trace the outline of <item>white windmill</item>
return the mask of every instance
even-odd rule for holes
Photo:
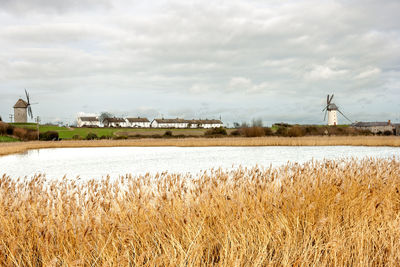
[[[324,120],[325,121],[327,113],[328,113],[328,125],[330,126],[334,125],[338,125],[337,112],[338,112],[345,118],[349,121],[351,122],[351,120],[346,117],[332,101],[334,95],[332,93],[331,98],[328,93],[327,98],[327,102],[326,107],[321,111],[325,111]]]

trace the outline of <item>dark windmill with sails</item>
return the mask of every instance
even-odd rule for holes
[[[32,104],[30,102],[29,94],[25,89],[26,101],[20,98],[16,103],[13,108],[14,108],[14,122],[19,123],[26,123],[28,120],[28,116],[32,119],[33,119],[33,115],[31,107]],[[36,104],[38,103],[33,103]]]

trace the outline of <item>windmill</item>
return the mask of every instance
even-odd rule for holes
[[[352,121],[346,117],[339,109],[332,101],[334,95],[332,93],[331,97],[328,93],[327,98],[327,102],[326,107],[322,110],[323,112],[325,111],[324,117],[324,121],[326,120],[326,116],[328,112],[328,125],[337,125],[338,123],[337,116],[337,112],[338,112],[345,118],[350,122]]]
[[[21,123],[26,123],[28,119],[28,114],[30,118],[33,119],[33,115],[31,105],[36,104],[38,103],[31,103],[30,101],[29,94],[25,88],[26,101],[20,98],[16,103],[14,106],[14,122]]]

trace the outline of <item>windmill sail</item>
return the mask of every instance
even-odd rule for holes
[[[328,113],[329,113],[328,117],[328,125],[336,125],[337,121],[335,112],[338,111],[344,118],[350,122],[352,122],[350,119],[341,112],[336,104],[332,103],[332,102],[334,95],[335,94],[329,95],[328,93],[327,98],[327,102],[325,107],[322,111],[324,112],[324,120],[325,122]],[[331,120],[331,114],[333,117],[333,122],[329,120]]]
[[[26,103],[27,101],[27,110],[28,114],[31,118],[32,120],[33,118],[33,114],[31,106],[29,94],[25,88],[26,101],[27,99]]]

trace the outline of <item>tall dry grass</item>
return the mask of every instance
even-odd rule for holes
[[[0,156],[10,154],[24,152],[31,149],[52,148],[89,147],[110,147],[135,146],[140,147],[153,146],[205,147],[203,146],[333,146],[337,145],[352,146],[391,146],[396,147],[400,146],[400,137],[396,136],[308,136],[306,137],[266,137],[242,138],[238,137],[232,138],[196,138],[174,139],[139,139],[117,140],[100,140],[60,141],[53,142],[47,141],[37,142],[39,141],[11,143],[0,143]]]
[[[14,180],[4,176],[0,179],[0,266],[199,266],[204,265],[237,266],[396,266],[400,261],[400,162],[396,160],[380,160],[368,159],[363,161],[328,161],[320,163],[310,162],[303,165],[287,165],[278,169],[239,169],[229,172],[217,170],[194,177],[190,177],[165,173],[152,177],[148,175],[136,178],[126,177],[113,181],[109,179],[100,181],[74,181],[63,179],[52,182],[40,176],[29,179]]]

